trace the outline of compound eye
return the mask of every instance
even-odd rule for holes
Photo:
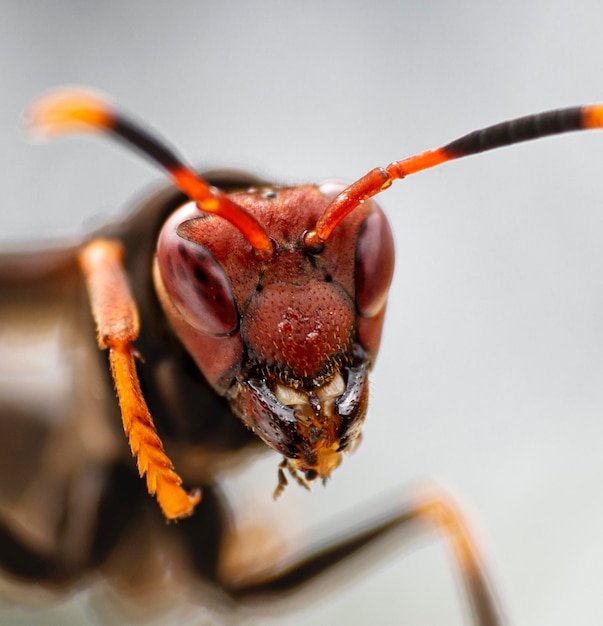
[[[230,282],[223,268],[207,247],[184,238],[176,231],[164,228],[160,234],[157,250],[157,258],[160,272],[166,291],[175,307],[190,325],[206,333],[214,335],[222,335],[231,333],[237,329],[239,321],[238,313]]]
[[[356,245],[355,265],[356,305],[358,312],[365,317],[372,317],[380,312],[385,304],[394,269],[394,245],[391,230],[386,217],[380,209],[376,208],[374,212],[370,214],[360,227]]]

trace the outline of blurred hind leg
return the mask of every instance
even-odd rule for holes
[[[453,562],[464,586],[475,624],[481,626],[495,626],[505,622],[484,567],[475,541],[470,532],[467,524],[450,497],[439,490],[431,490],[414,498],[411,504],[392,507],[391,502],[402,500],[397,496],[367,508],[377,512],[372,521],[366,521],[351,528],[349,523],[335,522],[328,528],[349,528],[338,536],[327,540],[320,545],[310,546],[294,554],[284,555],[277,565],[267,568],[247,582],[223,581],[223,585],[230,595],[240,601],[251,599],[266,599],[291,594],[324,573],[333,570],[343,562],[388,537],[399,542],[410,534],[414,535],[421,528],[434,530],[443,536],[448,545]],[[338,582],[342,584],[349,582],[349,569],[341,572]],[[348,516],[344,519],[358,519],[362,516]]]

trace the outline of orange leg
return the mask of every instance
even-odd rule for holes
[[[181,486],[182,480],[174,470],[174,466],[166,454],[141,391],[135,364],[136,351],[132,343],[139,335],[139,324],[137,308],[130,291],[122,264],[123,250],[119,242],[108,240],[95,240],[85,246],[80,253],[79,260],[86,282],[93,315],[96,323],[100,349],[109,349],[109,360],[122,415],[124,431],[128,437],[132,454],[136,456],[138,469],[141,476],[146,473],[147,487],[150,494],[155,495],[164,514],[169,521],[190,515],[201,498],[200,492],[187,494]]]
[[[362,512],[347,514],[344,519],[331,521],[327,527],[347,530],[339,531],[337,535],[297,551],[281,555],[278,562],[261,572],[252,574],[251,579],[246,581],[244,572],[237,572],[234,580],[222,579],[222,585],[229,594],[240,602],[258,600],[268,603],[270,599],[292,594],[324,573],[333,570],[339,565],[386,538],[401,540],[407,535],[414,536],[418,526],[442,535],[448,545],[451,558],[464,587],[473,622],[476,626],[502,626],[506,621],[488,577],[477,545],[464,518],[450,497],[437,488],[419,491],[410,504],[391,505],[392,501],[400,500],[398,496],[389,497],[377,503],[365,505],[364,509],[373,510],[375,517],[370,521],[358,522],[363,516]],[[347,567],[337,582],[347,585],[354,568]],[[355,528],[350,528],[349,519],[355,520]],[[326,589],[323,582],[320,589]]]

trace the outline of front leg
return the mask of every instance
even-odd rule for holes
[[[139,333],[139,323],[137,307],[131,293],[122,263],[123,249],[118,241],[98,239],[87,244],[79,254],[79,262],[84,275],[93,315],[97,328],[98,345],[102,349],[108,348],[111,370],[120,406],[124,430],[128,438],[132,453],[137,459],[138,470],[141,477],[146,473],[147,489],[151,495],[155,495],[166,519],[173,520],[191,515],[201,496],[199,490],[188,495],[181,486],[182,481],[169,458],[166,454],[141,390],[135,363],[136,351],[133,344]]]

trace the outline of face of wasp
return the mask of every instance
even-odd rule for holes
[[[270,446],[289,460],[289,467],[304,474],[306,480],[325,479],[340,464],[343,453],[357,442],[366,412],[368,393],[368,374],[378,350],[394,258],[392,235],[384,214],[374,202],[366,202],[343,221],[334,232],[319,255],[310,253],[303,244],[303,233],[313,228],[332,198],[344,185],[331,184],[285,188],[267,187],[229,194],[231,199],[255,217],[271,236],[277,250],[272,261],[256,261],[244,237],[225,220],[201,213],[193,203],[185,205],[168,219],[159,237],[154,274],[159,299],[174,330],[212,386],[229,400],[233,411]]]

